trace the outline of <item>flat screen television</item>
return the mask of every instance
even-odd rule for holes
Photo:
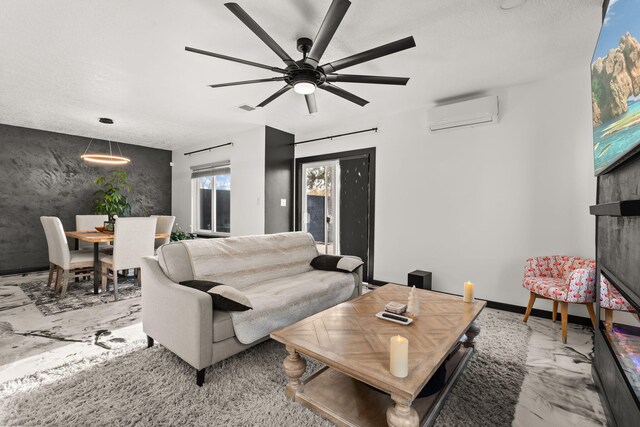
[[[605,174],[640,151],[640,0],[610,0],[592,60],[591,70],[594,158],[595,175]]]

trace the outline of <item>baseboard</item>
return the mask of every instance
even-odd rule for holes
[[[17,275],[29,273],[33,272],[48,271],[50,266],[46,265],[48,266],[31,267],[19,269],[5,270],[0,270],[0,276]]]
[[[515,313],[524,314],[526,310],[526,306],[522,306],[487,300],[485,300],[488,308],[496,309]],[[571,323],[586,326],[592,326],[590,318],[573,315],[568,315],[568,322]],[[551,311],[532,308],[531,316],[542,318],[551,319],[553,315]],[[374,280],[368,284],[373,288],[394,282]],[[461,296],[459,294],[433,290],[433,291],[451,295]],[[558,311],[558,321],[560,321],[560,314]]]

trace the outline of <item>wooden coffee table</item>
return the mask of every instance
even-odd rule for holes
[[[411,325],[402,325],[376,318],[375,314],[383,309],[387,301],[407,302],[410,287],[388,284],[369,293],[331,308],[272,333],[271,337],[285,345],[289,354],[284,361],[284,371],[289,379],[286,390],[289,397],[340,426],[409,426],[430,425],[434,422],[447,394],[465,366],[473,351],[473,341],[480,331],[474,321],[485,306],[485,302],[464,303],[461,297],[416,289],[420,302],[420,314]],[[409,339],[409,375],[405,378],[398,378],[389,373],[389,352],[390,338],[399,334]],[[446,385],[440,392],[425,398],[416,397],[443,362],[447,368]],[[300,379],[306,370],[306,362],[301,353],[327,365],[303,382]],[[458,345],[465,332],[467,339],[463,346]]]

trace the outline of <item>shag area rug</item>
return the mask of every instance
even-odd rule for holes
[[[0,425],[88,425],[96,426],[133,425],[247,426],[275,426],[286,425],[331,426],[329,422],[298,404],[287,400],[284,391],[286,380],[280,365],[287,353],[282,345],[274,341],[267,341],[207,369],[205,385],[199,389],[195,384],[195,370],[160,345],[147,350],[141,340],[114,356],[113,352],[91,358],[79,359],[59,367],[0,385]],[[437,421],[438,426],[510,426],[513,419],[516,404],[524,378],[527,348],[530,331],[518,316],[486,309],[480,318],[482,331],[477,340],[477,352],[451,393]],[[307,374],[319,368],[319,364],[308,358]]]
[[[115,300],[113,295],[111,282],[109,282],[109,292],[97,294],[93,294],[93,279],[90,280],[70,281],[64,298],[62,298],[48,286],[45,278],[19,284],[19,286],[34,303],[39,310],[44,316],[48,316],[60,313],[113,302]],[[124,300],[142,296],[140,286],[136,285],[133,277],[119,278],[118,283],[118,296],[119,300]]]

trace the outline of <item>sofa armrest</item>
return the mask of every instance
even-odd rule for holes
[[[199,370],[211,365],[212,359],[213,327],[213,314],[211,297],[207,294],[197,290],[180,285],[170,280],[161,269],[156,257],[143,257],[141,269],[142,284],[142,305],[143,329],[146,334],[159,342],[192,366]]]
[[[594,302],[595,298],[595,284],[596,270],[592,268],[579,268],[572,271],[568,276],[566,280],[566,285],[569,290],[569,302],[574,302],[578,303],[585,302]]]
[[[357,290],[357,294],[353,297],[362,295],[363,272],[363,267],[362,265],[357,268],[352,273],[354,276],[354,278]],[[361,257],[350,255],[343,255],[343,257],[348,258],[353,258],[362,261]]]

